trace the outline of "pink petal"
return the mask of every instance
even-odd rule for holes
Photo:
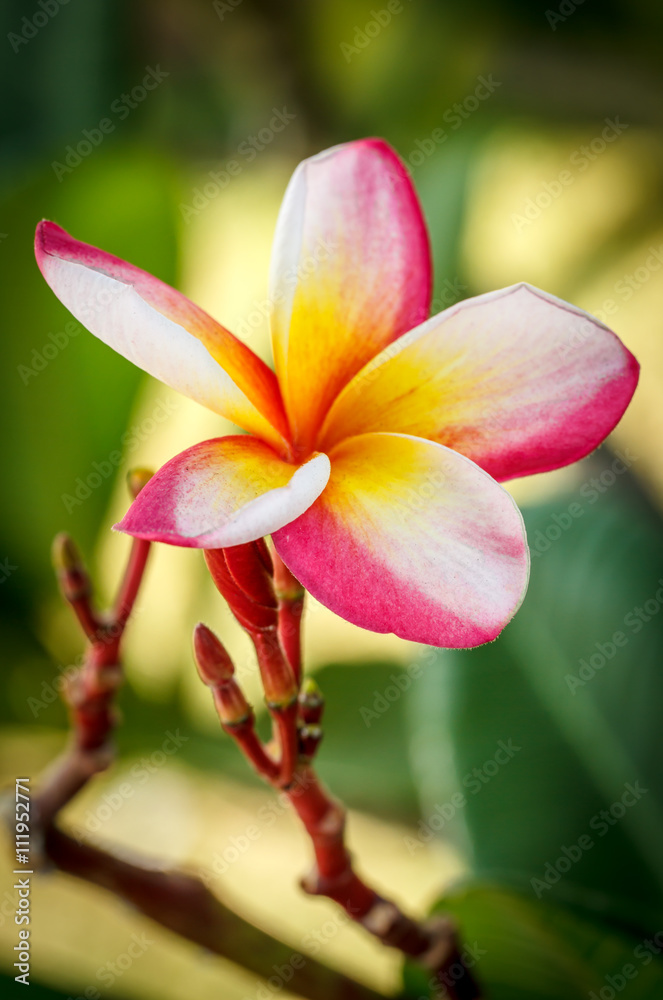
[[[179,292],[142,270],[114,256],[74,239],[54,223],[43,221],[37,228],[35,250],[38,264],[47,282],[69,311],[98,338],[142,369],[178,391],[278,446],[282,446],[287,429],[280,393],[274,374],[252,351]]]
[[[475,646],[494,639],[518,609],[528,584],[529,556],[522,519],[510,495],[470,460],[438,444],[406,435],[373,433],[343,441],[330,456],[332,472],[324,494],[299,518],[273,534],[274,544],[287,566],[316,599],[348,621],[376,632],[393,632],[406,639],[446,647]]]
[[[618,423],[636,388],[639,369],[637,361],[612,332],[586,313],[525,283],[464,301],[434,317],[406,335],[360,372],[338,397],[330,411],[316,447],[327,451],[346,436],[379,430],[414,434],[442,443],[466,455],[498,480],[547,471],[579,460],[599,445]]]
[[[305,512],[325,488],[330,468],[327,456],[318,454],[299,467],[285,462],[264,442],[248,436],[229,436],[203,442],[177,455],[161,468],[142,490],[124,518],[115,528],[137,537],[191,548],[218,548],[237,545],[252,541],[282,527]]]
[[[295,171],[286,193],[277,224],[271,271],[272,333],[275,363],[294,435],[301,447],[308,447],[331,402],[340,389],[370,358],[408,329],[426,319],[430,308],[431,268],[428,238],[417,196],[403,164],[384,140],[368,139],[335,147],[304,161]]]

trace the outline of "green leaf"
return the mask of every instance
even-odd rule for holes
[[[414,689],[409,706],[414,727],[413,753],[422,795],[424,821],[417,844],[439,831],[465,843],[478,876],[525,888],[534,897],[571,902],[642,929],[663,926],[663,778],[663,730],[660,719],[663,691],[660,651],[663,645],[663,569],[663,529],[660,518],[646,503],[613,455],[604,450],[584,464],[586,479],[577,491],[525,514],[533,554],[531,585],[523,606],[497,642],[472,651],[441,652]],[[520,748],[507,756],[499,742]]]
[[[451,893],[435,904],[433,911],[453,915],[460,930],[461,950],[489,1000],[612,1000],[623,991],[628,1000],[658,1000],[663,994],[663,962],[659,956],[663,938],[638,938],[620,934],[597,921],[580,918],[567,908],[535,900],[485,883]],[[405,996],[411,998],[428,997],[431,977],[408,964],[404,972]],[[440,996],[441,985],[433,996]]]
[[[55,592],[49,555],[52,538],[60,530],[70,531],[89,555],[106,510],[116,474],[108,456],[123,449],[123,438],[142,373],[88,333],[58,301],[41,276],[33,255],[34,227],[42,217],[53,218],[78,237],[128,259],[172,283],[176,276],[176,212],[171,169],[141,145],[124,145],[122,149],[104,144],[59,185],[48,163],[38,172],[28,174],[22,188],[0,202],[4,238],[0,243],[3,272],[4,362],[0,376],[0,418],[5,431],[0,440],[0,466],[11,471],[0,496],[0,560],[6,559],[12,571],[3,582],[3,612],[0,616],[0,640],[12,669],[3,674],[2,683],[13,689],[12,672],[32,671],[41,658],[44,676],[52,676],[53,668],[43,656],[35,634],[29,635],[41,612],[42,595]],[[62,497],[76,495],[77,485],[91,476],[94,486],[68,509]],[[0,689],[0,713],[11,711],[7,688]],[[39,691],[40,676],[35,676],[35,694]]]
[[[325,734],[317,759],[317,765],[324,780],[347,805],[390,817],[413,820],[417,813],[417,797],[408,755],[408,736],[404,695],[412,684],[411,674],[401,663],[375,663],[328,665],[315,674],[326,701]]]

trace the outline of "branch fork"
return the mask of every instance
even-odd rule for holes
[[[272,745],[263,747],[255,731],[254,713],[240,692],[229,655],[218,638],[202,623],[194,631],[194,652],[202,680],[211,687],[222,728],[234,739],[252,767],[273,787],[284,791],[311,839],[316,865],[300,884],[308,894],[330,897],[385,945],[397,948],[447,983],[445,972],[453,965],[464,969],[449,995],[457,1000],[479,1000],[480,988],[463,960],[453,923],[440,917],[421,923],[405,915],[396,904],[383,898],[357,874],[345,842],[346,810],[322,786],[312,765],[322,737],[323,696],[313,678],[302,679],[300,631],[305,592],[273,549],[270,553],[263,540],[230,548],[206,551],[205,558],[217,588],[253,642],[273,727]]]

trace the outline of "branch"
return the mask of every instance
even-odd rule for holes
[[[62,871],[103,888],[130,903],[142,913],[163,927],[252,972],[263,979],[280,978],[290,991],[310,1000],[383,1000],[383,995],[335,971],[279,941],[255,927],[224,906],[199,880],[187,874],[146,869],[89,845],[81,845],[55,827],[50,827],[46,834],[45,849],[50,860]]]
[[[253,712],[245,701],[234,676],[234,667],[223,645],[205,625],[198,625],[194,634],[194,649],[201,678],[211,688],[222,727],[233,737],[253,767],[274,788],[284,790],[310,838],[315,856],[315,869],[301,883],[307,893],[329,897],[386,946],[395,947],[428,970],[452,1000],[479,1000],[482,992],[463,958],[456,929],[450,918],[436,917],[422,923],[404,914],[395,903],[382,897],[357,874],[345,844],[346,810],[330,796],[317,777],[312,762],[320,742],[323,701],[317,685],[309,679],[301,685],[300,640],[302,589],[274,551],[272,555],[273,578],[271,584],[262,549],[255,542],[229,549],[207,551],[205,557],[217,587],[254,643],[267,704],[279,737],[280,761],[274,760],[255,734]]]
[[[69,746],[44,774],[35,802],[35,834],[39,838],[42,857],[63,872],[110,891],[165,928],[267,979],[281,975],[285,984],[309,1000],[381,1000],[382,995],[292,949],[248,923],[224,905],[196,878],[183,872],[165,872],[130,863],[96,847],[75,840],[55,825],[59,811],[97,774],[110,766],[114,758],[111,738],[115,723],[114,701],[123,677],[120,662],[121,642],[142,581],[149,550],[148,542],[135,539],[112,612],[102,616],[92,605],[92,585],[76,547],[67,535],[55,539],[53,555],[63,595],[72,607],[89,642],[83,665],[63,693],[70,710],[72,730]],[[282,766],[267,755],[254,732],[252,713],[236,684],[225,685],[217,707],[226,711],[229,722],[223,728],[232,733],[246,755],[267,778],[278,781]],[[150,476],[141,470],[129,478],[134,497]],[[286,764],[292,771],[297,755],[287,747]],[[293,720],[292,707],[284,712],[284,720]],[[224,665],[228,678],[232,678],[232,665]],[[209,637],[202,634],[202,654]]]

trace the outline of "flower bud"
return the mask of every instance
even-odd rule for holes
[[[194,652],[199,674],[205,684],[212,687],[223,684],[230,680],[234,674],[234,666],[227,651],[215,634],[203,623],[198,623],[194,630]]]
[[[259,632],[276,627],[278,617],[276,607],[269,606],[255,601],[240,587],[230,571],[225,555],[226,549],[211,549],[204,552],[205,559],[215,584],[219,591],[226,600],[232,612],[242,626],[251,633]],[[261,573],[266,573],[261,565]],[[235,566],[239,575],[240,570]]]
[[[251,709],[234,677],[234,666],[225,648],[213,632],[202,623],[198,623],[194,631],[194,653],[200,677],[207,686],[211,687],[216,708],[222,725],[231,727],[239,725],[252,717]]]
[[[323,730],[318,726],[304,726],[299,729],[298,735],[300,754],[310,759],[314,757],[317,751],[323,736]]]
[[[60,533],[55,537],[52,547],[52,559],[62,591],[66,599],[70,601],[76,601],[91,594],[91,582],[78,549],[69,535],[65,533]]]
[[[304,681],[298,697],[299,703],[299,715],[303,722],[308,726],[315,726],[320,722],[324,709],[324,698],[320,689],[316,681],[311,677],[307,677]]]
[[[214,701],[219,719],[224,727],[236,727],[252,718],[252,710],[239,686],[233,678],[222,685],[213,688]]]
[[[231,576],[241,591],[255,603],[271,608],[277,608],[277,602],[271,577],[267,571],[258,546],[255,542],[224,548],[225,561]]]
[[[135,499],[153,475],[152,471],[145,468],[139,468],[130,469],[127,475],[127,482],[128,488],[133,498]]]

